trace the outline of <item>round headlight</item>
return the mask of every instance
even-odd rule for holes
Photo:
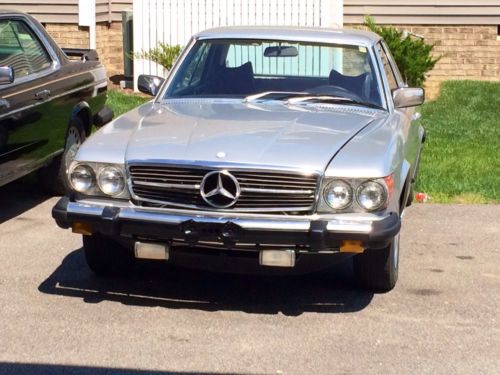
[[[371,211],[376,210],[380,208],[386,203],[387,195],[385,188],[377,182],[373,181],[366,181],[359,186],[357,192],[357,200],[360,206],[366,210]]]
[[[327,185],[324,191],[324,198],[328,205],[332,208],[338,210],[345,208],[352,203],[353,195],[351,186],[346,182],[342,180],[334,180]]]
[[[100,170],[98,177],[98,185],[100,189],[104,194],[109,195],[115,195],[119,194],[123,191],[125,184],[123,173],[118,168],[110,166],[111,167],[105,167]]]
[[[70,173],[69,179],[73,189],[79,192],[84,193],[88,193],[93,187],[95,183],[95,178],[94,173],[91,167],[87,165],[77,165]]]

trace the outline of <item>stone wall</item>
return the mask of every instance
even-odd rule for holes
[[[108,77],[119,74],[123,74],[123,59],[122,36],[122,26],[121,22],[114,22],[110,24],[107,23],[97,24],[96,29],[96,48],[100,59],[107,71]],[[61,48],[89,48],[89,32],[88,27],[81,27],[77,25],[69,24],[44,24],[47,30]]]

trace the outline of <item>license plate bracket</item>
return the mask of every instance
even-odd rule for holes
[[[201,240],[217,240],[222,242],[229,247],[237,242],[243,234],[242,228],[238,225],[230,221],[217,223],[212,223],[200,222],[193,220],[184,221],[180,226],[180,232],[188,244],[195,245]]]

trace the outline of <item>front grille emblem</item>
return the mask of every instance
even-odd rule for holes
[[[206,174],[201,181],[200,189],[200,193],[204,201],[211,206],[215,208],[226,208],[230,207],[236,203],[241,192],[240,186],[236,178],[227,171],[213,171]]]

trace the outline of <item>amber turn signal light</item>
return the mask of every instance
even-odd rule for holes
[[[76,222],[72,224],[72,232],[84,235],[92,235],[92,228],[90,224],[84,223]]]
[[[355,253],[363,253],[365,249],[362,245],[362,241],[356,240],[344,240],[341,245],[340,248],[340,252]]]

